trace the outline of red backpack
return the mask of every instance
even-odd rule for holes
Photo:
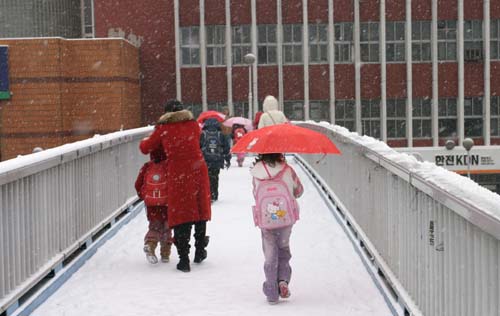
[[[246,134],[246,130],[244,128],[240,127],[241,128],[236,128],[234,131],[234,141],[235,143],[240,139]]]
[[[148,206],[167,206],[167,182],[166,165],[166,161],[162,161],[158,163],[151,162],[148,167],[144,177],[144,182],[141,191],[144,198],[144,203]]]

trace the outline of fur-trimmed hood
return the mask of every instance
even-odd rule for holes
[[[187,110],[180,110],[182,111],[170,112],[166,113],[160,117],[159,121],[158,119],[158,124],[165,124],[174,123],[192,120],[194,119],[193,113]]]

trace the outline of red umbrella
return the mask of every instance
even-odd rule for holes
[[[201,124],[207,119],[211,118],[215,118],[216,119],[220,122],[223,122],[225,119],[225,115],[219,112],[211,110],[203,112],[202,112],[197,119],[197,122]]]
[[[238,141],[230,152],[237,153],[249,152],[254,153],[302,153],[317,154],[321,153],[326,154],[341,154],[333,142],[326,136],[318,132],[288,123],[273,125],[249,132]]]

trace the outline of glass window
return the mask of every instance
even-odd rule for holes
[[[431,100],[428,96],[427,98],[417,98],[413,99],[412,104],[413,130],[413,138],[427,138],[432,137],[432,130],[431,123],[432,119],[431,112]]]
[[[500,20],[491,20],[490,25],[490,57],[492,60],[496,60],[500,59],[500,34],[499,30],[500,24]]]
[[[202,104],[187,103],[183,103],[184,108],[192,112],[194,117],[198,117],[201,113],[203,111],[202,108]]]
[[[225,26],[221,25],[206,25],[206,39],[207,61],[207,65],[225,65]]]
[[[356,131],[355,116],[355,100],[348,99],[346,100],[335,100],[335,124],[342,126],[346,128],[351,131]]]
[[[438,22],[438,60],[449,60],[453,61],[457,60],[457,37],[456,20],[442,20]]]
[[[234,116],[248,117],[249,110],[248,103],[249,102],[233,102],[233,106]]]
[[[353,23],[349,22],[345,22],[341,23],[334,23],[335,49],[335,62],[344,63],[353,63]]]
[[[364,22],[360,24],[361,31],[360,36],[360,40],[361,62],[379,62],[379,22]]]
[[[283,26],[283,46],[284,64],[291,64],[302,63],[302,25],[298,24],[294,25],[288,24]]]
[[[490,113],[490,132],[491,136],[500,136],[500,103],[499,96],[491,96]]]
[[[250,25],[242,25],[238,26],[232,26],[232,64],[237,65],[245,64],[243,57],[247,54],[251,52],[251,44]]]
[[[455,98],[443,98],[438,100],[438,127],[439,137],[457,137],[457,102]]]
[[[381,120],[380,115],[380,99],[362,99],[361,102],[361,110],[362,130],[362,134],[370,136],[376,138],[380,138],[380,124]]]
[[[286,117],[290,120],[304,120],[304,104],[302,100],[297,100],[295,101],[285,101],[284,104],[284,113]]]
[[[182,65],[200,65],[200,57],[199,53],[200,49],[199,38],[199,27],[196,26],[192,27],[181,27],[181,45]]]
[[[406,138],[406,99],[389,99],[386,101],[387,109],[387,138]]]
[[[412,21],[412,61],[431,61],[431,21]]]
[[[482,136],[483,132],[483,103],[481,97],[473,97],[469,98],[464,98],[464,131],[465,137],[478,137]]]
[[[390,21],[386,23],[386,58],[387,62],[401,62],[405,61],[405,22],[398,22]]]
[[[482,60],[483,55],[482,38],[482,20],[469,20],[464,22],[464,60],[471,62]]]
[[[329,101],[310,101],[310,119],[316,121],[325,121],[329,122],[330,120]]]
[[[328,28],[327,24],[309,24],[309,47],[310,49],[309,54],[309,58],[311,63],[328,63]]]
[[[258,64],[277,64],[277,30],[276,25],[258,25]]]

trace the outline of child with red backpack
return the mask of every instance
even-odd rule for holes
[[[143,250],[149,263],[154,264],[159,263],[155,253],[158,243],[160,243],[160,254],[162,262],[168,262],[171,251],[172,240],[172,231],[168,226],[167,216],[166,181],[166,157],[162,147],[150,153],[150,161],[146,162],[140,170],[135,183],[135,188],[139,197],[143,200],[146,206],[147,216],[149,223],[148,231],[144,238],[144,245]]]
[[[288,286],[291,276],[291,268],[289,263],[291,256],[289,242],[293,224],[299,219],[299,208],[296,199],[302,195],[303,187],[293,168],[287,164],[284,155],[280,153],[273,153],[269,154],[259,154],[251,171],[253,178],[253,193],[256,203],[253,209],[254,222],[261,230],[263,252],[265,257],[264,270],[266,279],[263,285],[263,291],[270,305],[278,303],[279,297],[287,298],[291,295]]]
[[[247,131],[243,125],[239,124],[234,124],[233,127],[232,137],[233,139],[233,145],[237,143],[247,132]],[[243,162],[245,158],[245,153],[237,153],[237,162],[239,167],[243,167]]]

